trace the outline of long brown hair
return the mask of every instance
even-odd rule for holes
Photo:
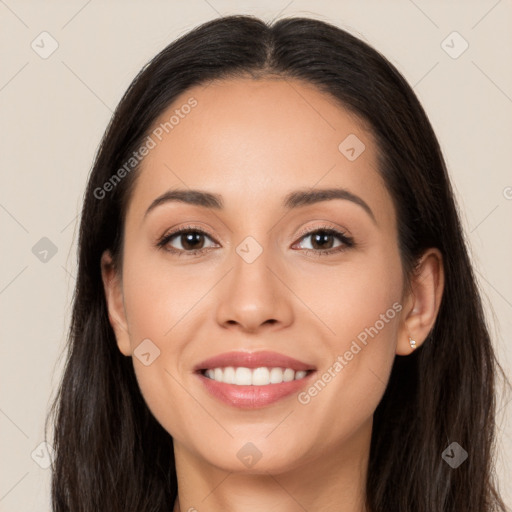
[[[125,211],[139,169],[135,168],[103,198],[97,192],[140,146],[156,119],[176,97],[194,85],[229,77],[274,75],[306,81],[337,100],[344,107],[369,124],[378,144],[379,170],[393,198],[398,220],[400,252],[405,276],[410,276],[418,257],[426,248],[437,247],[442,252],[445,269],[444,295],[436,322],[425,343],[410,356],[396,356],[387,390],[375,411],[367,483],[367,506],[373,512],[485,512],[506,510],[493,482],[493,454],[495,423],[495,381],[499,367],[491,342],[443,156],[429,120],[411,88],[397,70],[373,48],[347,32],[328,23],[304,18],[288,18],[269,24],[250,16],[228,16],[200,25],[165,48],[138,74],[121,100],[104,135],[85,192],[79,237],[78,270],[65,371],[49,415],[54,414],[54,446],[56,455],[52,470],[53,512],[171,511],[178,492],[172,439],[151,414],[140,393],[131,359],[120,353],[109,321],[100,271],[100,256],[107,248],[120,261]],[[454,470],[441,455],[453,441],[468,451],[468,460]]]

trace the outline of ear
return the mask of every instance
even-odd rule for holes
[[[404,301],[403,318],[398,337],[396,355],[409,355],[414,349],[410,346],[409,337],[416,341],[416,348],[421,346],[434,326],[441,302],[444,286],[444,271],[442,253],[436,248],[430,248],[423,253],[414,270],[411,277],[411,285]]]
[[[124,303],[121,277],[114,265],[110,251],[106,251],[102,254],[101,261],[101,271],[108,311],[109,320],[115,334],[119,350],[126,356],[130,356],[132,353]]]

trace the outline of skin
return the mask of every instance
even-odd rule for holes
[[[192,88],[178,98],[154,125],[167,119],[193,95],[199,104],[145,157],[126,214],[122,271],[113,267],[108,250],[103,255],[101,264],[110,320],[121,353],[129,357],[143,340],[149,338],[161,353],[148,367],[133,356],[134,371],[149,409],[173,438],[179,489],[174,511],[200,511],[363,511],[373,414],[385,390],[395,355],[410,355],[409,335],[420,346],[433,326],[439,308],[444,282],[441,253],[431,248],[422,257],[410,291],[405,290],[397,241],[397,222],[393,203],[377,170],[375,141],[359,120],[309,83],[267,77],[263,79],[237,78]],[[208,357],[234,350],[273,350],[314,365],[321,376],[349,348],[360,332],[376,323],[396,302],[402,309],[397,313],[308,404],[300,404],[295,394],[259,410],[239,409],[221,402],[206,392],[191,368]],[[281,204],[285,195],[295,189],[342,187],[363,199],[372,210],[375,220],[359,205],[348,200],[325,201],[287,211]],[[173,254],[155,246],[160,236],[188,224],[211,233],[195,246],[214,248],[195,256]],[[165,202],[144,216],[154,199],[171,188],[198,189],[222,195],[225,206],[221,211],[178,202]],[[351,234],[356,245],[335,254],[316,256],[313,236],[301,235],[301,230],[313,231],[326,226]],[[337,148],[348,134],[355,134],[367,147],[355,161],[349,161]],[[235,249],[249,235],[264,249],[260,256],[249,265]],[[236,454],[248,442],[255,444],[262,458],[251,467],[246,467]],[[183,251],[187,241],[178,235],[167,245]],[[338,247],[343,243],[334,236],[323,247]]]

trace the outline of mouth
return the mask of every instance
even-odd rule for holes
[[[272,352],[247,352],[239,351],[219,355],[202,362],[195,366],[194,371],[202,383],[203,387],[210,395],[224,403],[238,408],[251,409],[265,407],[296,393],[311,382],[312,376],[317,372],[314,366],[284,355]]]

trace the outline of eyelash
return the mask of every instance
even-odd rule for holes
[[[342,252],[356,245],[353,239],[344,233],[327,226],[320,226],[310,230],[303,232],[299,236],[299,241],[303,238],[320,232],[337,237],[343,244],[338,247],[324,250],[306,249],[302,249],[307,255],[312,254],[315,256],[326,256]],[[209,252],[213,247],[210,248],[196,249],[188,251],[167,247],[167,245],[175,236],[193,232],[205,235],[214,240],[210,234],[202,229],[192,226],[187,226],[164,235],[156,242],[156,246],[161,249],[171,253],[176,254],[180,257],[185,254],[188,256],[195,256],[205,252]]]

